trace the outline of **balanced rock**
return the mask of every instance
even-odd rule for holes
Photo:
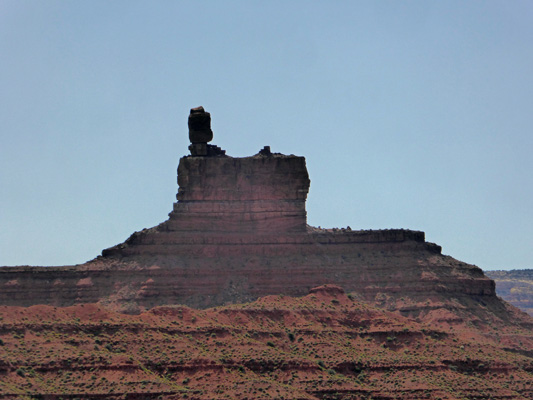
[[[202,106],[196,108],[192,108],[188,119],[189,137],[191,144],[189,148],[192,156],[209,156],[224,155],[226,151],[222,151],[219,147],[206,144],[213,139],[213,133],[211,129],[211,118],[209,113],[205,111]]]
[[[189,135],[190,142],[194,144],[197,143],[206,143],[210,142],[213,138],[213,133],[211,129],[211,120],[210,113],[206,112],[202,106],[196,108],[192,108],[188,119]]]

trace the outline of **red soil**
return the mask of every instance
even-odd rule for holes
[[[252,303],[197,310],[182,306],[161,306],[139,315],[126,315],[106,310],[93,303],[61,308],[40,305],[29,307],[0,306],[0,394],[1,398],[204,399],[517,399],[533,399],[533,336],[529,317],[517,314],[518,325],[495,316],[492,320],[483,320],[460,310],[454,312],[434,304],[416,319],[389,312],[345,294],[339,286],[326,286],[314,289],[305,297],[267,296]]]

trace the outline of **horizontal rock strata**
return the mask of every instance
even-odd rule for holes
[[[303,157],[274,154],[265,149],[253,157],[235,158],[223,155],[210,157],[183,157],[179,162],[177,200],[167,221],[155,227],[135,233],[123,243],[103,251],[102,256],[83,265],[51,268],[27,267],[0,268],[0,304],[12,305],[49,304],[59,306],[97,302],[121,311],[134,313],[164,304],[181,304],[201,308],[248,301],[270,294],[304,295],[312,287],[324,284],[336,284],[364,299],[407,315],[419,315],[430,312],[436,303],[457,311],[472,307],[505,315],[505,307],[495,294],[493,281],[485,277],[480,269],[443,255],[439,246],[425,241],[423,232],[399,229],[366,231],[353,231],[349,229],[320,229],[307,226],[305,204],[310,182]]]
[[[221,157],[185,157],[181,159],[178,169],[178,182],[179,188],[176,203],[165,228],[173,232],[223,232],[262,233],[267,232],[276,233],[306,230],[306,218],[305,203],[310,183],[303,157],[275,155],[266,156],[259,155],[245,158]]]
[[[0,306],[0,396],[4,399],[34,398],[93,399],[331,399],[342,400],[365,399],[487,399],[525,400],[533,397],[531,382],[533,338],[530,331],[514,325],[498,325],[498,329],[487,334],[463,324],[418,323],[357,300],[338,287],[324,286],[313,289],[306,297],[268,296],[251,303],[206,310],[196,310],[181,306],[158,307],[136,316],[115,313],[92,304],[63,308],[40,306],[25,308]]]

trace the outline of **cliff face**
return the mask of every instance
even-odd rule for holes
[[[441,254],[439,246],[425,242],[423,232],[403,230],[355,231],[348,228],[327,230],[307,226],[305,204],[309,186],[309,178],[303,157],[273,154],[266,147],[257,156],[242,158],[229,157],[218,151],[215,156],[190,156],[181,158],[178,169],[178,195],[169,219],[158,226],[135,233],[123,243],[103,251],[101,256],[83,265],[51,268],[28,267],[0,268],[0,304],[21,305],[47,304],[59,306],[97,302],[113,309],[134,313],[166,304],[182,304],[199,308],[249,301],[271,294],[304,295],[312,287],[324,284],[337,284],[362,299],[403,314],[422,318],[443,307],[453,311],[454,319],[459,314],[476,314],[480,319],[489,314],[508,319],[505,306],[495,295],[494,284],[480,269]]]
[[[310,184],[304,157],[273,155],[258,155],[254,157],[244,158],[220,157],[185,157],[180,160],[178,171],[178,202],[174,204],[174,209],[164,228],[176,233],[190,233],[199,232],[203,234],[212,232],[253,234],[299,232],[306,232],[306,219],[305,202]]]

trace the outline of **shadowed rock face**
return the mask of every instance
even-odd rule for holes
[[[460,310],[471,307],[503,313],[503,304],[495,295],[493,282],[484,276],[480,269],[440,254],[440,246],[425,242],[423,232],[403,230],[353,231],[349,229],[322,229],[310,227],[306,224],[305,202],[310,184],[304,157],[273,154],[266,147],[257,155],[245,158],[188,156],[181,158],[178,169],[178,195],[169,219],[158,226],[135,233],[123,243],[103,251],[101,256],[85,264],[68,267],[26,267],[0,268],[0,304],[12,305],[50,304],[62,307],[78,303],[98,302],[114,309],[133,313],[165,304],[182,304],[202,308],[224,304],[248,301],[270,294],[304,295],[310,288],[324,284],[336,284],[364,299],[406,315],[420,315],[438,305]]]
[[[188,120],[189,134],[189,138],[192,143],[206,143],[210,142],[213,138],[213,133],[211,129],[211,118],[209,113],[205,111],[203,107],[199,107],[191,109],[190,114]]]
[[[213,139],[213,133],[211,129],[211,119],[210,114],[203,109],[203,107],[199,107],[191,109],[188,121],[189,133],[189,138],[191,142],[189,149],[192,156],[225,156],[225,151],[216,146],[207,144],[209,142]]]

